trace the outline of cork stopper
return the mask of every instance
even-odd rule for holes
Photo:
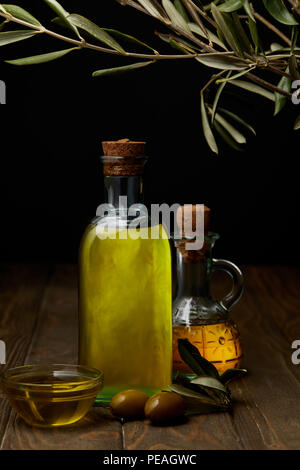
[[[210,215],[211,211],[208,207],[201,205],[187,205],[179,207],[176,216],[179,233],[183,238],[182,240],[177,241],[176,246],[182,255],[185,263],[196,263],[206,258],[206,254],[210,247],[210,244],[205,241],[202,248],[198,250],[188,250],[185,246],[192,241],[184,239],[194,237],[193,238],[201,237],[204,232],[204,236],[207,236],[210,224]],[[199,226],[197,228],[197,222]]]
[[[139,175],[143,174],[145,161],[146,161],[145,155],[146,142],[140,142],[132,141],[127,138],[116,141],[106,141],[102,142],[102,146],[104,154],[103,161],[104,167],[104,176],[116,176],[120,175],[122,176]]]

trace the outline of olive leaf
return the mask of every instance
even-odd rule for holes
[[[191,58],[208,67],[225,71],[238,71],[235,75],[229,75],[216,83],[219,85],[212,108],[205,104],[203,94],[201,96],[201,113],[205,137],[211,149],[217,153],[218,149],[213,130],[208,118],[210,113],[212,126],[222,138],[235,148],[239,149],[245,138],[241,132],[233,126],[231,121],[236,121],[251,132],[256,133],[247,123],[243,124],[238,116],[227,121],[225,113],[217,111],[218,101],[226,82],[262,96],[275,102],[275,115],[279,112],[286,102],[285,91],[289,89],[289,77],[282,78],[277,88],[281,88],[282,93],[272,93],[268,90],[276,90],[272,81],[258,80],[252,75],[248,76],[250,82],[239,79],[253,68],[257,68],[262,75],[266,71],[277,73],[289,67],[291,78],[299,79],[298,60],[300,49],[297,45],[299,25],[295,18],[299,18],[300,7],[292,8],[292,1],[276,0],[263,0],[263,4],[273,18],[285,25],[290,25],[290,42],[285,31],[279,31],[274,25],[255,14],[250,0],[215,0],[206,5],[199,0],[134,0],[117,0],[121,4],[130,6],[159,20],[170,30],[172,34],[158,34],[162,39],[167,41],[170,45],[184,53],[180,59],[193,55]],[[166,54],[160,55],[157,51],[147,44],[132,36],[110,28],[101,28],[88,19],[76,14],[70,15],[57,0],[44,0],[47,5],[58,14],[59,18],[55,18],[54,22],[69,28],[76,33],[81,43],[77,49],[92,48],[99,51],[147,60],[152,59],[151,63],[155,62],[156,58],[169,59],[174,58]],[[17,5],[0,4],[0,11],[5,20],[0,23],[0,45],[4,45],[22,40],[40,32],[74,44],[74,39],[63,36],[44,28],[38,20],[28,12]],[[271,50],[265,53],[258,35],[256,17],[286,43],[291,43],[288,48],[276,43],[271,45]],[[41,63],[57,59],[75,48],[8,61],[18,65]],[[145,62],[96,71],[93,76],[101,76],[125,72],[149,65]],[[152,51],[150,56],[136,51],[125,52],[121,41],[129,42]],[[10,24],[20,22],[38,31],[10,31],[3,33],[3,28]],[[205,54],[197,35],[209,40],[210,46],[213,44],[226,51],[212,50]],[[94,47],[86,42],[81,36],[82,31],[105,44],[107,48]],[[208,31],[202,24],[202,19],[205,15],[208,23],[217,31]],[[202,90],[208,90],[215,81],[217,76],[212,75]],[[249,30],[245,28],[248,23]]]
[[[276,43],[275,42],[271,44],[270,47],[270,52],[275,52],[279,50],[284,49],[284,46],[280,45],[282,44]],[[269,51],[266,52],[269,53]]]
[[[222,48],[226,50],[227,50],[227,48],[224,44],[219,38],[219,37],[206,28],[206,30],[209,40],[214,43],[218,45]],[[203,30],[200,27],[200,26],[195,23],[188,23],[189,27],[192,32],[197,34],[202,37],[205,38],[207,37]]]
[[[218,113],[216,113],[215,116],[215,121],[217,121],[231,136],[236,142],[240,144],[244,144],[246,143],[246,139],[244,135],[242,134],[233,126],[225,119]]]
[[[231,136],[224,128],[223,126],[219,124],[215,119],[213,125],[213,126],[222,139],[231,147],[235,150],[237,151],[241,151],[243,150],[236,142]]]
[[[215,399],[208,397],[204,392],[203,394],[200,390],[196,391],[191,390],[191,389],[178,384],[173,384],[169,387],[173,392],[178,394],[184,398],[186,405],[186,415],[202,414],[206,414],[219,411],[226,411],[230,408],[231,404],[230,399],[221,401],[216,397]]]
[[[237,13],[233,13],[232,16],[232,32],[234,36],[236,42],[240,44],[240,47],[246,52],[251,53],[252,51],[251,44],[246,33],[244,29]]]
[[[285,47],[281,46],[278,50],[280,50],[280,53],[276,54],[274,54],[274,51],[270,50],[266,52],[266,55],[270,56],[271,54],[272,59],[286,59],[289,55],[291,52],[291,48],[289,47]],[[293,51],[293,53],[297,53],[297,56],[300,52],[300,47],[296,47]],[[275,44],[274,42],[273,45]]]
[[[71,28],[70,24],[66,23],[61,17],[58,16],[51,19],[52,24],[53,23],[56,24],[61,27],[66,28],[70,30],[72,30],[72,26]]]
[[[243,4],[242,0],[229,0],[219,6],[218,7],[219,10],[225,12],[233,12],[241,8]]]
[[[212,389],[221,391],[222,392],[227,393],[227,391],[223,384],[220,381],[220,380],[210,376],[200,376],[202,377],[197,377],[191,380],[191,384],[201,385]]]
[[[201,112],[202,122],[203,132],[206,140],[210,148],[214,153],[218,154],[218,148],[213,134],[210,126],[205,106],[204,97],[202,92],[201,94]],[[202,368],[197,362],[194,358],[192,362],[193,363],[193,365],[195,360],[195,365],[193,366],[197,368],[197,370],[195,370],[190,366],[196,373],[198,375],[199,375],[204,372]],[[180,348],[180,344],[179,342],[179,346]],[[184,357],[183,360],[185,361]],[[180,341],[179,339],[178,342]]]
[[[257,54],[259,49],[261,48],[260,40],[259,38],[257,26],[255,22],[250,18],[249,17],[248,25],[252,40],[255,46],[255,53]]]
[[[13,43],[27,39],[34,36],[34,35],[38,34],[38,31],[32,30],[17,30],[19,31],[14,31],[0,32],[0,46],[6,45],[12,43]]]
[[[229,0],[224,3],[218,7],[221,11],[230,13],[238,10],[243,7],[248,16],[255,22],[255,19],[250,5],[249,0]]]
[[[216,82],[216,84],[220,84],[220,83],[232,81],[248,73],[256,67],[254,66],[247,69],[229,77],[223,78],[225,79],[218,79]]]
[[[214,100],[212,109],[211,122],[212,123],[213,123],[215,115],[216,110],[222,93],[224,88],[226,85],[226,81],[222,82],[221,82],[217,90]],[[230,70],[227,74],[226,78],[229,78],[231,74],[231,72]],[[218,83],[217,81],[216,83]]]
[[[201,373],[190,381],[183,373],[177,372],[174,379],[174,383],[168,389],[182,396],[186,402],[187,408],[187,415],[213,412],[220,411],[228,411],[232,405],[231,395],[229,390],[225,385],[232,379],[243,376],[248,372],[244,369],[232,369],[224,373],[220,376],[214,365],[201,356],[197,348],[190,343],[188,339],[178,339],[178,348],[181,358],[196,374]]]
[[[222,403],[224,401],[224,397],[222,396],[223,392],[221,393],[218,389],[214,388],[206,387],[205,385],[197,384],[192,383],[190,379],[189,379],[181,373],[177,373],[173,381],[174,384],[180,385],[192,391],[197,393],[199,396],[204,395],[204,397],[214,401],[215,402],[219,402],[220,400],[220,396],[221,398]],[[204,378],[204,375],[200,376]]]
[[[162,0],[162,4],[168,16],[173,23],[178,26],[183,30],[189,33],[190,33],[190,29],[188,25],[188,24],[184,18],[175,7],[173,3],[169,0]]]
[[[197,61],[209,67],[214,68],[225,70],[243,70],[247,68],[247,64],[236,58],[232,56],[227,55],[215,54],[212,53],[208,55],[201,55],[196,57]]]
[[[202,29],[205,38],[208,39],[210,48],[212,45],[212,43],[209,37],[207,29],[201,18],[201,16],[198,12],[202,11],[190,0],[182,0],[184,4],[184,5],[188,12],[192,20],[193,21]],[[191,20],[188,20],[188,24],[189,22]]]
[[[82,39],[79,33],[77,28],[70,22],[68,18],[69,14],[56,0],[44,0],[47,4],[63,21],[67,25],[68,25],[79,38],[80,39]]]
[[[126,42],[136,44],[152,51],[156,54],[157,54],[159,53],[155,49],[144,42],[131,35],[122,32],[114,29],[108,28],[102,28],[102,27],[98,29],[100,29],[105,32],[112,36],[115,36],[120,39],[125,41]],[[56,24],[62,27],[68,27],[62,20],[60,17],[56,17],[51,20],[51,21]],[[74,15],[70,15],[68,16],[72,16]]]
[[[196,385],[191,383],[187,385],[180,383],[174,383],[168,387],[172,390],[172,391],[179,394],[187,401],[188,405],[188,412],[191,405],[198,405],[203,404],[224,409],[231,406],[231,398],[229,390],[220,382],[219,385],[225,389],[225,393],[215,388],[206,387],[205,385]]]
[[[192,48],[190,44],[186,41],[181,38],[182,37],[175,36],[171,34],[165,34],[157,32],[156,33],[157,35],[160,39],[169,44],[176,49],[178,49],[186,53],[191,53],[195,54],[196,52],[200,50],[200,49],[196,47]]]
[[[181,395],[185,397],[192,398],[196,399],[208,404],[215,404],[215,400],[209,396],[204,392],[201,389],[197,388],[196,390],[189,387],[184,386],[180,384],[171,384],[169,387],[172,391]]]
[[[138,3],[152,16],[160,20],[163,20],[164,18],[164,17],[161,13],[159,6],[161,5],[157,6],[152,0],[137,0]]]
[[[255,18],[253,14],[252,9],[250,5],[249,0],[242,0],[243,7],[248,16],[249,16],[254,23],[256,22]]]
[[[222,31],[218,25],[216,25],[216,28],[217,34],[221,42],[225,45],[227,44],[226,39]],[[228,51],[228,48],[226,45],[227,49]]]
[[[293,53],[289,58],[289,66],[288,68],[292,77],[295,80],[299,80],[300,78],[300,74],[297,59]]]
[[[300,114],[296,119],[294,125],[294,130],[299,130],[300,128]]]
[[[240,80],[235,80],[231,82],[230,83],[230,84],[241,88],[253,93],[255,93],[264,97],[272,101],[276,101],[273,93],[256,84]]]
[[[216,379],[212,377],[204,377],[206,376],[197,377],[193,380],[200,383],[194,383],[180,374],[175,380],[173,384],[169,387],[174,391],[189,399],[197,400],[202,403],[226,407],[226,408],[231,405],[231,397],[230,392],[226,386]],[[209,379],[213,379],[217,383],[209,383]],[[206,386],[205,383],[208,383],[209,386]],[[203,378],[203,384],[201,383]]]
[[[299,31],[298,27],[294,26],[292,26],[291,43],[291,53],[293,53],[295,48],[296,48],[297,44],[298,36],[299,35]]]
[[[182,52],[187,53],[195,53],[195,49],[194,51],[184,40],[183,42],[180,38],[178,39],[174,39],[171,34],[169,37],[169,44],[174,48]]]
[[[3,4],[2,6],[4,7],[6,12],[17,18],[29,23],[37,26],[41,26],[41,24],[38,20],[25,10],[22,8],[16,5],[9,5]]]
[[[217,398],[212,398],[208,397],[204,394],[199,391],[195,392],[191,391],[190,389],[180,385],[172,384],[170,387],[171,391],[178,394],[185,399],[186,407],[186,415],[209,413],[220,411],[225,411],[229,409],[231,405],[231,401],[229,397],[225,400],[220,400],[216,397]]]
[[[168,20],[168,16],[165,11],[162,5],[161,4],[160,0],[150,0],[159,13],[164,19],[164,20]]]
[[[158,53],[155,49],[144,42],[128,34],[123,33],[117,30],[106,28],[101,28],[101,30],[113,36],[115,36],[130,43],[133,43],[143,47],[147,49],[152,50],[155,54],[159,54]]]
[[[118,43],[115,39],[111,37],[108,33],[104,31],[98,26],[89,20],[84,17],[76,14],[72,14],[67,17],[69,22],[74,26],[81,29],[86,32],[93,37],[115,50],[121,53],[125,53],[125,51]]]
[[[238,378],[243,377],[247,374],[247,370],[245,369],[227,369],[220,377],[220,381],[224,384],[226,384],[233,380]]]
[[[237,115],[228,110],[221,107],[218,109],[221,114],[225,114],[228,117],[232,119],[239,124],[248,130],[253,134],[256,135],[256,132],[254,128],[240,117]]]
[[[213,364],[202,357],[197,348],[186,339],[178,339],[178,350],[181,357],[184,362],[189,365],[194,372],[198,375],[208,375],[215,378],[219,379],[219,374],[217,370]],[[202,102],[204,106],[204,99],[202,94]]]
[[[188,24],[190,20],[188,15],[185,9],[180,0],[174,0],[174,5],[177,10],[185,20]]]
[[[287,25],[297,25],[298,23],[294,17],[289,11],[281,0],[263,0],[264,5],[267,10],[273,18],[274,18],[281,23]]]
[[[95,71],[92,75],[94,77],[106,76],[111,75],[117,75],[135,70],[139,68],[145,67],[149,65],[154,63],[156,61],[149,61],[147,62],[140,62],[132,64],[125,66],[118,67],[106,69],[103,69]]]
[[[71,48],[63,50],[29,57],[11,60],[8,60],[4,61],[10,64],[19,66],[28,65],[34,65],[49,62],[60,58],[64,56],[72,51],[76,49],[78,50],[78,48]]]
[[[287,97],[275,92],[275,101],[274,116],[275,116],[283,109],[286,104],[287,100]],[[290,92],[291,90],[291,79],[287,77],[283,76],[279,82],[277,86],[281,89]],[[285,70],[287,71],[290,69],[288,68]]]
[[[225,13],[222,13],[216,5],[212,4],[211,7],[211,11],[215,21],[218,25],[219,29],[222,33],[222,35],[225,39],[234,52],[239,56],[244,56],[238,42],[236,41],[233,28],[231,19],[229,15]]]

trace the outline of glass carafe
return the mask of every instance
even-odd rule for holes
[[[186,338],[197,347],[202,356],[214,364],[220,373],[230,368],[238,368],[241,362],[242,350],[239,332],[235,324],[230,318],[229,313],[234,304],[240,299],[243,289],[243,277],[239,267],[227,260],[212,258],[212,250],[219,235],[215,233],[207,233],[202,250],[190,251],[186,249],[187,240],[175,241],[177,262],[177,274],[178,286],[177,295],[173,304],[173,373],[179,372],[189,377],[193,376],[191,369],[182,361],[177,348],[177,339]],[[231,276],[233,283],[232,290],[221,300],[216,300],[212,298],[210,290],[211,275],[216,270],[223,270]]]
[[[113,395],[124,389],[140,389],[151,395],[171,383],[172,369],[172,315],[171,258],[169,239],[161,225],[151,227],[146,208],[143,204],[143,169],[146,157],[133,154],[131,143],[121,145],[113,144],[117,154],[103,156],[106,199],[105,211],[93,220],[84,233],[80,248],[79,305],[79,363],[104,371],[104,386],[97,401],[109,403]],[[137,230],[133,227],[142,227]]]

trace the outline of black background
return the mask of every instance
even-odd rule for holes
[[[231,86],[226,87],[222,103],[248,120],[257,129],[257,138],[250,138],[245,152],[239,154],[220,142],[220,155],[216,156],[208,150],[201,129],[199,90],[209,78],[209,72],[195,61],[165,61],[130,74],[112,78],[91,78],[92,71],[129,62],[125,59],[88,51],[79,51],[50,64],[20,68],[5,64],[3,60],[68,48],[68,44],[49,38],[33,39],[1,48],[0,77],[7,84],[7,105],[0,107],[1,242],[0,256],[3,261],[50,261],[61,262],[76,261],[78,244],[84,227],[94,215],[97,205],[104,200],[100,160],[102,140],[130,137],[149,141],[148,153],[151,157],[147,170],[147,202],[206,203],[213,211],[213,228],[222,236],[215,253],[238,263],[261,264],[299,264],[299,254],[297,229],[299,198],[298,147],[299,135],[291,129],[299,110],[292,104],[274,119],[272,103]],[[164,31],[154,20],[128,7],[122,7],[113,0],[87,1],[63,0],[63,5],[69,11],[82,14],[101,26],[115,28],[148,41],[162,52],[174,53],[153,34],[154,28]],[[42,0],[18,0],[18,4],[27,9],[49,27],[49,20],[55,16]],[[261,28],[262,37],[267,33]]]

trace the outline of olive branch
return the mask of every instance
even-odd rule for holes
[[[292,97],[292,82],[300,79],[298,63],[300,56],[300,46],[297,46],[300,14],[300,0],[262,0],[267,17],[263,16],[255,8],[255,3],[248,0],[216,0],[207,4],[199,0],[115,0],[120,4],[152,17],[163,27],[163,31],[155,31],[156,35],[177,52],[170,54],[161,54],[151,46],[129,34],[107,28],[100,27],[83,16],[67,12],[57,0],[43,0],[55,13],[52,23],[60,32],[47,28],[36,18],[19,6],[0,4],[0,46],[21,41],[42,34],[68,43],[72,47],[43,54],[5,61],[16,66],[39,64],[52,61],[79,50],[88,49],[95,51],[138,60],[125,65],[107,69],[96,70],[92,76],[97,77],[119,74],[132,71],[142,67],[153,66],[161,60],[193,60],[206,67],[216,70],[200,91],[201,115],[204,136],[211,150],[218,154],[216,133],[228,144],[236,150],[242,150],[246,140],[245,132],[255,133],[253,127],[233,112],[219,106],[220,99],[225,87],[234,86],[259,95],[273,102],[274,106],[274,116],[278,114]],[[266,46],[261,39],[266,27],[277,40]],[[300,115],[294,125],[294,129],[300,129]],[[23,29],[8,29],[11,24],[17,25]],[[128,45],[134,46],[135,51],[127,50]],[[264,76],[267,74],[273,77],[271,81]],[[67,32],[63,34],[61,28]],[[212,89],[214,93],[211,101]]]

